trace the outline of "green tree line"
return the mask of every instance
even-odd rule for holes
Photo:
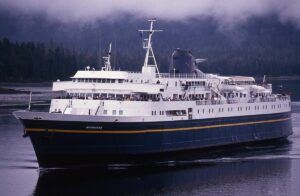
[[[67,49],[61,46],[49,46],[42,43],[24,42],[19,43],[17,42],[12,42],[6,38],[0,39],[0,82],[29,82],[52,81],[58,79],[65,79],[73,75],[77,70],[81,68],[86,64],[90,64],[96,61],[95,56],[87,53],[79,52],[73,50]]]
[[[99,69],[100,65],[100,55],[96,52],[92,52],[89,50],[82,51],[61,46],[54,46],[55,44],[49,44],[30,42],[13,42],[6,38],[0,39],[0,82],[30,82],[53,81],[57,79],[66,79],[74,75],[78,69],[82,69],[86,66],[90,66]],[[209,45],[199,48],[195,46],[191,48],[194,57],[207,58],[208,61],[200,65],[200,69],[209,73],[216,73],[228,75],[245,75],[258,76],[267,75],[271,76],[292,75],[300,75],[300,47],[292,42],[279,47],[276,46],[276,40],[273,41],[271,45],[269,43],[259,42],[250,39],[238,47],[231,47],[225,44],[215,45]],[[141,69],[145,52],[136,47],[136,49],[122,47],[125,48],[116,52],[113,49],[112,63],[115,69],[128,70],[136,71]],[[172,51],[162,50],[168,46],[164,45],[155,45],[156,56],[158,61],[161,72],[167,72],[169,66]]]

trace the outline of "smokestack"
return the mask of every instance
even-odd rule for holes
[[[177,73],[196,73],[197,75],[202,74],[203,74],[196,66],[196,60],[195,58],[189,50],[185,50],[177,48],[173,51],[171,59],[171,63],[169,67],[169,71],[170,73],[174,73],[174,71]]]

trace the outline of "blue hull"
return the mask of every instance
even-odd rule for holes
[[[214,147],[251,142],[256,142],[284,138],[292,134],[291,113],[280,113],[280,114],[219,118],[200,120],[157,122],[126,123],[118,122],[103,123],[54,121],[34,120],[23,120],[23,124],[31,140],[35,150],[39,164],[44,167],[59,166],[65,163],[76,164],[76,160],[82,163],[94,159],[130,157],[134,157],[196,149],[205,149],[210,147]]]

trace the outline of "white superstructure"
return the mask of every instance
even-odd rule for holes
[[[140,72],[117,71],[112,69],[110,62],[111,48],[111,44],[107,57],[103,57],[105,61],[104,66],[101,70],[91,70],[89,67],[82,71],[78,71],[72,78],[72,81],[59,81],[53,83],[53,91],[66,91],[66,96],[51,100],[50,113],[62,113],[66,115],[84,115],[84,119],[88,116],[98,117],[102,117],[111,121],[162,121],[183,120],[255,115],[287,112],[291,110],[290,97],[284,95],[272,94],[272,84],[264,84],[258,85],[253,77],[235,76],[221,76],[213,74],[205,74],[201,72],[193,73],[160,73],[157,64],[152,47],[152,35],[159,30],[153,30],[153,22],[156,20],[150,20],[150,30],[139,30],[147,34],[147,38],[143,39],[143,47],[146,51],[145,61]]]

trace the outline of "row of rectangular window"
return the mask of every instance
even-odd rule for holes
[[[186,84],[184,85],[189,86],[205,86],[205,81],[186,81]],[[175,82],[175,86],[177,86],[177,82]]]
[[[250,106],[246,106],[245,109],[247,111],[251,109],[251,107]],[[214,109],[208,109],[209,114],[210,113],[213,113],[214,111]],[[218,112],[219,111],[220,112],[224,112],[224,108],[219,108]],[[238,107],[237,109],[238,111],[242,111],[243,107]],[[164,115],[164,111],[159,111],[159,115]],[[233,108],[227,108],[228,112],[233,111]],[[263,109],[267,109],[268,108],[266,104],[265,106],[264,104]],[[255,110],[259,110],[259,106],[255,106]],[[156,111],[152,111],[152,115],[156,115]],[[275,109],[276,108],[275,105],[272,105],[272,109]],[[202,113],[204,114],[205,113],[205,109],[202,109]],[[278,104],[278,108],[281,108],[281,104]],[[197,113],[200,114],[200,109],[199,110],[198,108]]]
[[[112,110],[112,115],[117,115],[117,110]],[[103,110],[103,114],[106,115],[108,114],[108,110]],[[123,115],[123,110],[119,110],[119,114],[118,112],[119,115]]]
[[[251,109],[251,107],[250,106],[246,106],[245,109],[247,111]],[[238,111],[242,111],[243,109],[243,107],[238,107],[237,109]],[[209,109],[208,111],[209,113],[213,113],[214,111],[214,109]],[[224,112],[224,108],[219,108],[219,112]],[[233,108],[228,108],[228,112],[233,111]],[[254,110],[255,108],[255,110],[259,110],[259,106],[255,106]],[[263,105],[263,109],[267,109],[268,108],[266,104],[264,107]],[[274,109],[277,107],[274,105],[272,105],[272,109]],[[205,109],[202,109],[202,113],[204,114],[205,113]],[[278,104],[278,108],[281,108],[281,104]],[[198,113],[199,115],[200,111],[198,108]],[[287,107],[287,105],[284,106]]]
[[[234,93],[236,94],[232,93],[224,93],[224,97],[235,98],[233,97],[238,97],[242,98],[242,97],[246,98],[246,94],[240,93]]]
[[[78,82],[93,83],[114,83],[118,82],[119,83],[123,83],[124,81],[124,79],[93,79],[77,78],[79,79],[75,79],[71,80],[74,82]]]
[[[112,110],[112,115],[116,115],[117,114],[117,110]],[[163,115],[166,113],[163,111],[159,111],[159,115]],[[209,109],[208,111],[209,113],[213,113],[214,111],[214,109]],[[224,112],[224,108],[219,108],[219,112]],[[123,110],[119,110],[119,115],[123,115]],[[104,110],[103,113],[103,114],[107,115],[108,110]],[[251,109],[250,106],[245,107],[246,110],[250,110]],[[231,111],[233,111],[233,108],[228,108],[228,112]],[[255,110],[259,110],[259,106],[255,106]],[[238,111],[242,111],[242,107],[238,107]],[[156,111],[152,111],[152,115],[156,115]],[[264,108],[262,109],[267,109],[267,105],[266,105],[262,107]],[[272,109],[274,109],[277,107],[274,105],[272,105]],[[205,109],[202,109],[202,113],[205,113]],[[280,105],[279,103],[278,108],[281,108],[281,104]],[[198,108],[198,113],[199,115],[200,111]]]
[[[165,112],[163,111],[159,111],[159,115],[164,115]],[[156,115],[156,111],[152,111],[152,115]]]

